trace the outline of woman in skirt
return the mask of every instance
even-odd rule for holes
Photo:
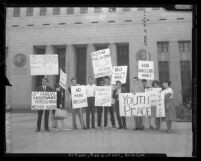
[[[165,118],[167,126],[167,132],[170,133],[171,131],[172,122],[175,118],[175,111],[173,101],[173,91],[170,87],[171,82],[167,81],[164,81],[163,84],[163,88],[164,88],[163,92],[164,96],[165,110]]]

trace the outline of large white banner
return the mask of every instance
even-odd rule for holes
[[[31,110],[52,110],[57,108],[57,93],[55,92],[48,92],[42,91],[44,92],[32,92],[32,99]]]
[[[96,78],[107,76],[113,75],[112,74],[112,66],[110,52],[109,48],[103,50],[99,50],[91,53],[92,62],[93,66],[94,76]]]
[[[123,85],[124,84],[126,83],[127,73],[127,66],[113,66],[112,69],[112,75],[111,84],[116,84],[116,81],[120,81]]]
[[[150,96],[150,103],[151,107],[155,108],[155,112],[154,117],[165,117],[165,109],[164,100],[164,96],[162,92],[162,89],[160,88],[147,88],[149,89],[145,89],[145,92],[149,94]]]
[[[119,104],[120,116],[151,116],[151,110],[149,94],[144,92],[140,92],[142,93],[134,93],[136,94],[130,93],[120,93],[119,96]]]
[[[138,78],[141,79],[154,80],[154,65],[153,61],[138,61]]]
[[[86,107],[88,106],[87,99],[86,90],[86,86],[80,85],[82,86],[71,86],[72,103],[73,109],[79,108]]]
[[[111,86],[97,86],[95,96],[95,106],[111,106],[111,102],[112,100],[111,95],[112,97],[111,91],[112,93]]]
[[[53,55],[47,54],[49,55],[30,55],[30,69],[31,75],[58,75],[58,55],[52,54]]]
[[[62,70],[61,68],[60,71],[60,78],[59,85],[66,90],[67,77],[67,73],[66,75]]]

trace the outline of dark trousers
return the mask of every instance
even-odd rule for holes
[[[161,118],[160,117],[156,117],[155,120],[156,128],[159,129],[160,129],[161,123]]]
[[[38,110],[37,113],[38,113],[37,124],[37,130],[40,130],[41,128],[41,123],[43,112],[43,110]],[[48,124],[49,116],[49,110],[45,110],[45,119],[44,120],[45,130],[48,130],[49,128]]]
[[[115,103],[116,115],[119,126],[119,128],[126,128],[126,117],[124,116],[120,116],[119,105],[119,101],[115,101]]]
[[[135,123],[135,128],[143,128],[143,117],[136,116],[134,117]]]
[[[90,128],[90,113],[91,115],[91,124],[92,128],[95,128],[95,120],[94,113],[95,109],[94,106],[95,102],[95,98],[93,97],[89,97],[87,98],[88,102],[88,107],[86,109],[86,122],[87,128]]]
[[[102,118],[102,114],[103,108],[102,106],[97,106],[97,126],[100,127],[101,127]]]
[[[114,128],[115,124],[114,113],[114,110],[113,105],[110,107],[104,107],[104,125],[106,128],[107,124],[107,116],[108,110],[109,110],[111,118],[111,123]]]
[[[77,113],[80,122],[81,128],[84,128],[85,126],[83,120],[82,110],[81,112],[82,109],[78,108],[76,109],[72,109],[72,116],[73,128],[76,129],[77,129],[76,119],[76,115]]]

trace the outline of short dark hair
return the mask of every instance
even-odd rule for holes
[[[90,78],[94,79],[93,78],[92,76],[88,76],[88,80]]]
[[[139,80],[138,77],[134,77],[133,79]]]
[[[116,84],[119,83],[121,84],[121,81],[118,80],[117,82],[116,80]]]
[[[44,76],[41,80],[41,81],[46,80],[44,81],[49,82],[49,80],[45,77]]]
[[[154,84],[157,84],[159,87],[160,85],[159,81],[155,80],[152,82],[152,86],[153,88]]]
[[[77,80],[74,78],[75,77],[71,78],[71,83],[73,80]]]
[[[147,82],[147,80],[146,79],[142,79],[142,82]]]
[[[109,76],[105,76],[104,79],[109,79],[110,81],[110,77]]]

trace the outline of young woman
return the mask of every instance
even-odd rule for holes
[[[58,85],[55,86],[55,87],[57,94],[57,107],[58,109],[62,109],[64,108],[63,104],[64,104],[63,100],[64,102],[63,96],[63,92],[60,86]],[[70,129],[66,129],[65,126],[64,119],[61,119],[60,122],[61,122],[62,130],[68,130]],[[53,125],[53,129],[54,127],[57,131],[58,129],[58,120],[54,120]],[[55,114],[55,110],[54,109],[53,114]]]
[[[156,130],[159,130],[161,126],[161,118],[159,117],[155,117],[155,120]],[[159,81],[156,81],[156,80],[152,82],[152,87],[155,88],[160,88],[160,86]]]
[[[175,118],[175,114],[173,102],[173,91],[170,87],[171,82],[167,81],[164,81],[163,84],[163,88],[164,88],[163,92],[164,96],[165,108],[165,118],[167,126],[167,132],[169,133],[171,132],[172,120],[176,119]]]

